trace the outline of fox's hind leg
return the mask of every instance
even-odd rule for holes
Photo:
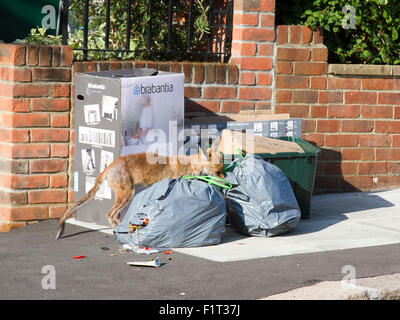
[[[116,166],[113,170],[108,173],[107,180],[109,187],[113,189],[115,194],[115,200],[113,205],[107,214],[108,221],[109,221],[113,228],[119,223],[118,215],[121,210],[128,204],[133,194],[134,190],[134,184],[128,171],[125,166]]]

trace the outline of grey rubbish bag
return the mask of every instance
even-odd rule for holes
[[[288,232],[297,226],[301,216],[301,212],[287,176],[275,165],[265,161],[260,157],[256,155],[248,155],[244,158],[235,160],[230,167],[234,169],[230,172],[227,172],[226,181],[230,182],[234,186],[230,189],[225,191],[229,221],[232,227],[240,233],[252,236],[269,237]]]
[[[212,186],[203,181],[193,180],[186,180],[182,178],[176,180],[164,179],[154,184],[136,195],[131,202],[120,225],[114,229],[114,238],[122,244],[155,248],[192,247],[219,244],[225,231],[226,209],[226,204],[222,193]]]

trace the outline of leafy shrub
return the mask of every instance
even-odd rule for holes
[[[345,0],[277,0],[277,14],[276,18],[277,24],[301,24],[313,28],[322,27],[324,31],[324,42],[329,50],[329,62],[373,64],[400,64],[400,44],[398,30],[400,23],[400,8],[398,0],[355,0],[351,1]],[[348,22],[347,11],[342,12],[342,7],[351,4],[355,10],[355,29],[346,29],[342,27],[342,21]]]

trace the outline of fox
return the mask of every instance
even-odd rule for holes
[[[184,175],[210,175],[224,178],[223,165],[221,154],[218,148],[218,142],[209,147],[205,153],[199,147],[199,153],[191,155],[179,155],[173,158],[166,156],[157,156],[157,162],[153,164],[148,163],[146,153],[131,154],[119,157],[104,169],[97,178],[94,185],[85,195],[70,206],[59,220],[56,239],[58,239],[63,235],[65,226],[65,221],[73,215],[75,211],[81,208],[94,198],[103,181],[107,180],[109,186],[113,191],[115,195],[115,200],[111,208],[106,215],[111,227],[114,228],[120,223],[119,214],[124,207],[128,204],[135,194],[135,185],[149,186],[165,178],[176,179]]]

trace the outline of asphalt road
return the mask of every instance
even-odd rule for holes
[[[306,254],[231,262],[215,262],[178,253],[167,256],[161,253],[148,256],[117,252],[120,246],[110,235],[66,224],[65,238],[55,241],[57,222],[53,220],[34,224],[5,233],[0,233],[0,299],[111,299],[214,300],[228,299],[237,300],[252,300],[327,280],[341,280],[345,276],[342,272],[343,265],[351,265],[355,267],[357,278],[361,278],[400,272],[400,245],[392,245]],[[160,268],[133,267],[124,262],[145,260],[158,255],[163,264]],[[47,265],[54,266],[56,289],[43,289],[42,281],[49,273],[42,273],[42,268]],[[72,259],[81,255],[86,255],[84,259]]]

